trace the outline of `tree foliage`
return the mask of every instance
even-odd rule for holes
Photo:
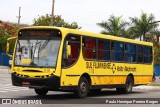
[[[154,64],[160,64],[160,48],[159,50],[160,47],[158,47],[154,46]]]
[[[142,12],[140,16],[140,18],[136,17],[132,18],[131,16],[130,19],[131,21],[130,28],[132,32],[132,34],[135,38],[137,37],[141,38],[139,39],[142,40],[142,36],[144,41],[145,41],[147,40],[145,36],[146,33],[148,32],[152,32],[157,28],[158,24],[155,23],[151,24],[149,24],[155,21],[155,18],[153,14],[149,14]]]
[[[70,28],[75,29],[79,28],[78,24],[75,22],[69,23],[65,21],[65,20],[61,18],[61,15],[57,15],[53,17],[53,22],[51,25],[51,19],[52,19],[51,15],[47,14],[45,16],[43,15],[36,19],[36,17],[33,21],[33,25],[36,26],[51,26],[49,25],[60,27]]]
[[[153,14],[149,14],[142,12],[140,16],[140,18],[136,17],[132,18],[130,16],[131,23],[130,27],[132,34],[134,38],[138,38],[139,37],[141,41],[143,37],[143,41],[148,41],[152,42],[154,46],[153,45],[154,55],[154,64],[160,64],[160,48],[159,37],[160,33],[157,29],[158,25],[158,23],[153,23],[155,20],[155,18]],[[150,33],[149,39],[148,36],[146,39],[146,36],[149,31]]]
[[[157,39],[155,37],[151,36],[150,39],[153,44],[154,56],[154,64],[160,64],[160,44],[158,40],[157,42]]]
[[[107,21],[104,21],[96,24],[104,29],[104,30],[100,32],[103,34],[108,34],[116,36],[124,37],[127,33],[125,30],[126,26],[127,28],[128,22],[126,22],[122,20],[122,16],[119,16],[117,17],[113,15],[111,15]]]
[[[12,24],[8,22],[6,22],[0,21],[0,51],[5,52],[6,51],[6,47],[7,39],[10,37],[16,36],[16,34],[18,30],[18,28],[16,24]]]

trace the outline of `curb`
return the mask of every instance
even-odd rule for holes
[[[155,89],[160,90],[160,86],[137,86],[133,88],[136,89],[149,89],[150,90]]]
[[[7,66],[0,66],[0,74],[10,74],[11,70],[10,72],[11,69]]]
[[[0,69],[10,69],[10,67],[6,66],[0,66]]]

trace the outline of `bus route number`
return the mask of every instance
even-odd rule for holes
[[[94,74],[94,69],[93,68],[89,68],[89,73]]]

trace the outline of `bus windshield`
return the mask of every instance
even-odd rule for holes
[[[60,39],[48,38],[49,39],[33,39],[30,38],[26,39],[20,39],[17,41],[16,52],[15,57],[14,64],[18,66],[39,67],[55,67],[56,65],[58,54],[60,43]]]

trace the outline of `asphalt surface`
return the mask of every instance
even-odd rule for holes
[[[152,106],[155,107],[159,107],[159,104],[128,104],[105,104],[106,102],[106,100],[112,100],[117,98],[119,99],[123,99],[123,98],[128,100],[129,99],[142,99],[146,98],[148,99],[152,98],[160,100],[160,86],[139,86],[134,88],[132,94],[119,94],[114,90],[116,89],[104,89],[101,93],[95,94],[89,94],[89,96],[87,98],[83,99],[78,99],[72,94],[74,93],[66,92],[56,92],[52,91],[47,94],[47,95],[43,97],[39,96],[36,95],[33,89],[30,89],[26,87],[18,87],[12,86],[11,82],[10,73],[10,69],[6,67],[0,67],[0,98],[18,98],[22,100],[24,99],[25,100],[35,99],[40,101],[44,104],[40,105],[7,105],[7,107],[11,107],[9,106],[16,107],[22,107],[20,106],[27,107],[45,107],[43,106],[51,107],[49,106],[56,107],[54,106],[63,107],[87,107],[107,107],[105,106],[113,107],[117,106],[121,107],[128,106],[133,107],[131,106],[148,107]],[[156,83],[159,83],[160,81],[160,80],[157,76]],[[6,105],[4,105],[0,104],[0,107],[6,107]]]

